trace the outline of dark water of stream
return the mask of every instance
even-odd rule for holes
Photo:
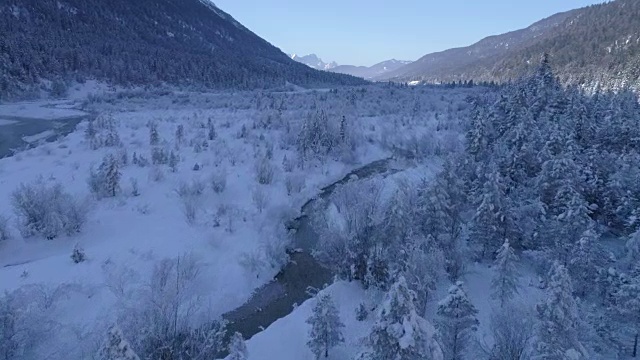
[[[313,229],[309,212],[314,211],[316,202],[321,199],[328,199],[337,187],[350,181],[363,180],[379,174],[390,175],[400,170],[391,168],[392,158],[387,158],[370,163],[351,172],[340,180],[322,189],[318,195],[303,205],[301,215],[292,221],[290,225],[294,237],[293,245],[297,250],[290,253],[290,261],[277,275],[271,282],[256,290],[248,302],[236,309],[223,315],[224,319],[228,321],[227,330],[229,334],[240,332],[246,340],[263,330],[277,320],[284,317],[293,311],[295,307],[313,296],[316,291],[332,283],[334,274],[315,260],[311,254],[319,239],[318,235]]]
[[[0,125],[0,158],[8,157],[19,151],[34,145],[27,142],[23,139],[26,136],[32,136],[41,134],[47,131],[53,131],[50,135],[42,138],[36,143],[53,141],[74,131],[77,124],[91,116],[90,114],[60,118],[53,120],[5,116],[0,117],[0,120],[10,120],[12,123],[4,125]]]

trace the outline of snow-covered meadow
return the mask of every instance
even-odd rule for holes
[[[184,293],[174,302],[180,311],[180,329],[198,327],[243,304],[255,288],[269,281],[286,261],[287,233],[283,224],[297,216],[301,206],[322,188],[361,165],[383,158],[408,154],[437,162],[439,155],[459,148],[461,135],[457,115],[466,112],[465,96],[473,90],[454,92],[439,89],[374,86],[361,88],[306,92],[173,93],[149,94],[139,90],[90,96],[83,104],[94,120],[82,122],[71,135],[0,160],[0,213],[7,223],[8,239],[0,243],[0,290],[10,293],[27,337],[17,351],[24,358],[91,358],[106,335],[106,328],[115,322],[127,322],[154,297],[153,276],[166,259],[174,259],[174,266],[189,264],[194,270]],[[49,240],[38,234],[27,236],[14,209],[13,192],[23,184],[39,183],[49,187],[58,184],[79,203],[87,218],[78,234],[61,234]],[[96,195],[90,191],[89,178],[111,154],[117,161],[119,177],[115,196]],[[333,143],[322,143],[325,138],[314,138],[316,130],[329,134]],[[86,259],[76,264],[70,257],[76,248]],[[325,128],[309,130],[307,124],[321,124]],[[412,161],[419,170],[420,161]]]

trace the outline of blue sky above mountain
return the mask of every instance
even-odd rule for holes
[[[357,0],[351,1],[329,0],[314,2],[287,0],[215,0],[216,5],[253,31],[287,53],[306,54],[316,54],[321,58],[342,64],[365,65],[369,66],[391,58],[414,60],[428,53],[471,44],[485,37],[525,27],[543,18],[559,12],[603,2],[602,0],[523,1],[493,0],[474,2],[460,0],[440,1],[406,0],[399,4],[392,4],[383,0]]]

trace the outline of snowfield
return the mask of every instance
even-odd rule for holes
[[[277,321],[265,330],[246,341],[249,355],[248,360],[268,360],[272,359],[303,360],[315,360],[307,345],[310,326],[305,322],[312,314],[312,309],[317,300],[314,298],[295,308],[290,315]],[[356,320],[356,310],[361,303],[378,304],[382,301],[382,294],[378,291],[364,290],[360,283],[339,281],[323,290],[320,294],[330,294],[337,305],[342,320],[344,324],[345,343],[333,349],[329,359],[352,359],[367,348],[362,343],[367,336],[375,320],[373,314],[363,321]],[[494,311],[499,311],[499,308],[490,296],[491,292],[489,279],[494,276],[494,270],[484,265],[476,264],[469,269],[464,281],[468,286],[469,297],[479,310],[480,327],[477,333],[474,347],[478,357],[483,357],[482,348],[491,349],[492,341],[490,332],[491,316]],[[526,271],[520,280],[520,293],[515,302],[531,307],[544,296],[537,286],[537,280],[530,271]],[[437,300],[445,296],[448,285],[443,283],[429,306],[426,319],[435,320]]]
[[[297,307],[290,315],[277,321],[264,331],[256,335],[247,342],[247,346],[250,360],[290,359],[311,360],[315,358],[307,345],[310,326],[305,322],[312,315],[312,309],[317,299],[311,299]],[[330,359],[350,359],[357,355],[361,347],[361,339],[367,335],[372,324],[372,320],[362,321],[356,321],[355,316],[356,309],[362,301],[366,300],[369,296],[358,283],[341,282],[333,284],[321,292],[330,294],[337,305],[340,314],[345,326],[344,332],[348,337],[343,345],[336,348],[332,353]]]

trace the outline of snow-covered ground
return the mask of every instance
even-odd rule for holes
[[[0,161],[0,215],[9,219],[10,240],[0,242],[0,292],[35,286],[45,297],[53,299],[46,315],[60,330],[52,337],[37,344],[36,354],[58,359],[72,347],[74,359],[92,353],[95,341],[103,337],[102,326],[116,320],[123,305],[135,302],[138,290],[148,287],[153,269],[161,260],[186,255],[198,264],[199,275],[192,295],[200,305],[192,322],[210,321],[245,302],[256,288],[269,281],[279,270],[270,257],[283,235],[280,225],[294,217],[302,205],[322,187],[340,178],[356,167],[394,154],[393,149],[410,142],[419,147],[421,137],[431,139],[425,151],[446,150],[457,135],[445,127],[464,99],[465,93],[446,98],[440,91],[406,89],[396,92],[373,86],[366,95],[358,89],[338,94],[327,92],[284,93],[277,94],[248,92],[207,94],[182,93],[165,96],[142,96],[138,93],[89,101],[90,109],[113,117],[122,146],[93,149],[85,134],[88,124],[84,121],[75,132],[53,143],[45,144]],[[22,238],[12,207],[12,192],[23,183],[30,183],[39,178],[49,184],[59,183],[69,192],[89,204],[88,219],[80,234],[47,240],[38,237]],[[321,108],[337,126],[344,115],[349,123],[357,145],[349,157],[330,157],[323,161],[308,161],[303,168],[298,166],[295,145],[302,119],[317,114]],[[115,197],[97,200],[90,193],[87,182],[91,168],[95,169],[108,153],[127,158],[128,164],[121,167],[120,193]],[[85,114],[75,109],[75,102],[48,102],[55,107],[43,107],[41,103],[0,105],[0,116],[28,117],[51,119]],[[133,155],[151,160],[150,123],[157,125],[160,140],[157,147],[180,156],[176,173],[165,165],[140,166],[132,164]],[[184,200],[178,194],[179,188],[196,183],[205,187],[195,203],[195,220],[186,221]],[[336,284],[337,294],[344,297],[344,313],[352,313],[348,299],[362,298],[355,284]],[[267,184],[258,184],[255,168],[266,161],[273,170],[273,179]],[[77,265],[69,258],[75,245],[84,249],[88,260]],[[226,188],[219,192],[212,191],[211,178],[226,173]],[[412,115],[407,109],[417,104],[430,107]],[[270,332],[256,337],[251,346],[259,349],[261,337],[270,336]],[[365,324],[352,324],[354,335],[364,330]],[[209,119],[215,128],[215,139],[209,140]],[[300,188],[289,192],[286,185],[294,180]],[[175,133],[181,125],[185,135],[179,141]],[[285,157],[294,164],[293,169],[285,170]],[[297,326],[288,318],[280,326]],[[139,196],[133,196],[134,181],[139,189]],[[396,101],[383,101],[388,96]]]
[[[312,309],[317,301],[315,297],[305,302],[294,310],[290,315],[277,321],[264,331],[256,335],[247,342],[249,360],[269,360],[273,359],[292,360],[312,360],[316,358],[307,346],[310,325],[305,322],[312,315]],[[344,326],[345,342],[331,351],[329,359],[352,359],[361,350],[361,341],[370,331],[373,316],[364,321],[357,321],[355,316],[357,307],[364,301],[368,300],[371,295],[366,292],[359,283],[339,281],[323,290],[321,294],[330,294],[338,308]]]
[[[249,360],[268,360],[272,359],[293,360],[315,360],[314,356],[307,346],[311,327],[307,322],[318,299],[313,298],[298,306],[290,315],[275,322],[265,330],[247,341]],[[320,294],[330,294],[338,308],[344,327],[345,342],[331,350],[329,360],[353,359],[359,352],[366,350],[362,340],[368,336],[375,319],[372,314],[364,321],[356,320],[356,310],[360,304],[379,304],[382,298],[380,291],[364,290],[359,282],[338,281],[323,290]],[[499,310],[499,303],[491,297],[490,281],[495,274],[491,267],[483,264],[474,264],[467,271],[463,279],[471,302],[478,310],[479,327],[472,345],[472,351],[481,351],[482,346],[489,349],[493,341],[490,333],[491,317],[494,312]],[[537,279],[530,269],[521,268],[519,293],[513,301],[531,309],[543,296],[542,290],[535,286]],[[445,296],[449,283],[444,283],[439,286],[428,307],[427,320],[434,322],[438,300]]]

